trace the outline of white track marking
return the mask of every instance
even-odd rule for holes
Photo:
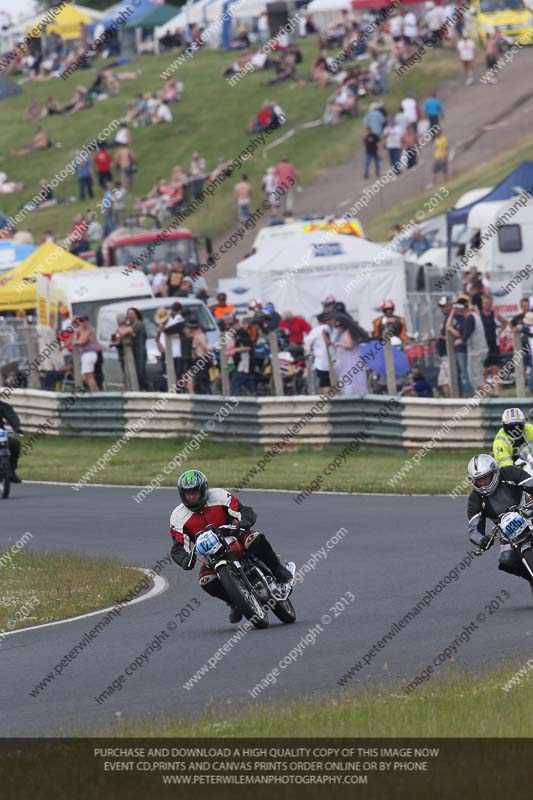
[[[83,614],[77,616],[27,627],[7,632],[2,632],[2,637],[10,636],[59,625],[92,617],[93,616],[105,614],[115,608],[116,605]],[[158,596],[167,590],[169,586],[168,581],[150,570],[140,568],[140,571],[152,578],[154,585],[147,593],[128,602],[124,607],[126,608],[130,606]]]
[[[354,496],[399,497],[448,497],[449,493],[404,493],[392,492],[388,493],[380,492],[354,492],[332,491],[319,491],[312,494],[325,495]],[[234,490],[234,491],[249,492],[261,492],[280,493],[297,494],[304,490],[300,489],[251,488]],[[84,484],[82,488],[141,489],[146,487],[146,485],[95,484]],[[70,487],[74,485],[68,482],[46,481],[38,481],[24,480],[22,484],[31,484],[53,486],[65,486]],[[173,487],[166,487],[160,486],[157,491],[163,490],[177,492],[177,489]],[[464,495],[465,498],[469,495]]]

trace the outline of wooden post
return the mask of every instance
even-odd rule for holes
[[[337,380],[334,363],[331,351],[330,345],[327,346],[328,369],[329,371],[330,387],[335,387]]]
[[[176,385],[176,376],[174,360],[172,352],[172,340],[170,334],[165,334],[165,362],[167,381],[167,391],[171,391]]]
[[[314,362],[312,353],[308,353],[306,356],[306,374],[307,390],[309,395],[314,395],[316,390],[315,381],[315,375],[313,365]]]
[[[139,391],[139,384],[133,352],[133,348],[131,342],[125,342],[123,339],[124,366],[124,370],[126,390],[135,392]]]
[[[460,397],[457,363],[455,354],[454,341],[453,337],[450,331],[446,331],[446,349],[448,358],[450,382],[450,393],[451,397]]]
[[[390,336],[385,336],[385,358],[386,378],[387,394],[390,396],[397,396],[397,388],[394,364],[394,356]]]
[[[220,369],[221,377],[222,395],[226,397],[230,396],[231,392],[230,383],[230,376],[227,369],[228,365],[228,355],[226,345],[222,343],[220,350]]]
[[[522,354],[519,359],[515,358],[514,363],[515,380],[516,396],[520,398],[526,397],[526,388],[525,375],[524,360]],[[514,355],[521,354],[522,344],[521,332],[518,329],[513,332],[513,349]]]
[[[83,385],[81,369],[81,358],[79,350],[79,345],[73,345],[72,350],[73,369],[75,388],[82,388]]]
[[[279,354],[277,338],[275,332],[271,332],[268,334],[268,338],[271,354],[271,359],[274,389],[275,395],[280,396],[284,394],[283,389],[283,383],[279,361]]]
[[[25,330],[25,335],[27,346],[28,358],[29,364],[35,364],[39,356],[39,352],[37,340],[37,329],[33,327],[27,327]],[[29,388],[34,389],[40,389],[40,382],[38,369],[30,371],[28,378]]]

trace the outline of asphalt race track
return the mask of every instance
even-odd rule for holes
[[[287,668],[281,670],[276,682],[258,696],[263,703],[298,695],[341,691],[335,681],[464,558],[467,547],[464,498],[314,495],[298,506],[290,493],[246,491],[239,496],[258,510],[258,528],[268,533],[278,551],[301,566],[343,526],[349,531],[294,591],[293,598],[299,620],[291,627],[273,621],[267,630],[249,632],[189,691],[182,686],[236,631],[229,625],[226,607],[201,592],[195,574],[170,565],[162,572],[170,588],[158,597],[125,609],[35,698],[28,693],[98,622],[99,616],[6,637],[0,647],[0,736],[50,736],[114,724],[116,716],[193,715],[209,705],[228,710],[243,700],[253,702],[248,692],[328,614],[331,619]],[[349,690],[393,680],[408,682],[444,649],[502,588],[512,595],[496,613],[488,615],[470,640],[462,645],[454,662],[440,669],[478,668],[506,657],[530,657],[533,602],[527,583],[497,571],[495,547],[450,584],[348,683]],[[117,558],[148,569],[169,552],[168,517],[178,498],[173,490],[159,490],[139,505],[132,500],[133,489],[85,487],[77,493],[68,486],[25,484],[13,487],[12,498],[1,502],[0,549],[11,546],[26,531],[33,533],[32,551],[69,550]],[[176,616],[195,597],[201,605],[162,641],[161,649],[150,656],[104,704],[95,700]],[[335,618],[334,603],[349,591],[356,600]]]

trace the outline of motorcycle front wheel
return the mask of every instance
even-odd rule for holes
[[[525,562],[524,566],[531,574],[530,578],[533,582],[533,550],[530,548],[528,548],[522,552],[521,557],[523,562]]]
[[[273,612],[278,619],[285,624],[293,624],[296,620],[296,613],[291,601],[289,599],[277,602],[272,608]]]
[[[224,564],[217,570],[217,574],[229,597],[232,605],[240,610],[247,620],[251,622],[255,628],[262,629],[268,627],[269,624],[268,613],[259,601],[248,581],[241,571],[231,564]]]
[[[11,477],[11,466],[9,458],[3,458],[0,462],[0,494],[3,499],[7,499],[10,493]]]

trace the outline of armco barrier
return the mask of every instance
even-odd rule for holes
[[[60,411],[60,430],[62,434],[69,436],[84,436],[97,437],[106,436],[117,437],[123,434],[125,428],[124,395],[120,393],[103,393],[86,394],[79,398],[70,407]]]
[[[361,448],[416,449],[429,443],[436,449],[455,449],[488,450],[498,428],[503,408],[513,405],[521,407],[529,420],[533,418],[533,400],[529,398],[494,399],[470,401],[411,398],[389,398],[385,396],[337,397],[330,401],[316,396],[263,398],[234,398],[143,393],[101,393],[79,397],[70,407],[65,401],[69,394],[17,389],[11,392],[7,399],[16,408],[25,431],[35,431],[46,422],[51,432],[69,436],[105,436],[118,438],[127,430],[135,437],[159,437],[184,439],[203,430],[214,440],[240,441],[269,446],[283,440],[287,446],[306,444],[323,446],[328,444],[345,445],[362,433]],[[219,409],[229,409],[228,413],[217,420]]]

